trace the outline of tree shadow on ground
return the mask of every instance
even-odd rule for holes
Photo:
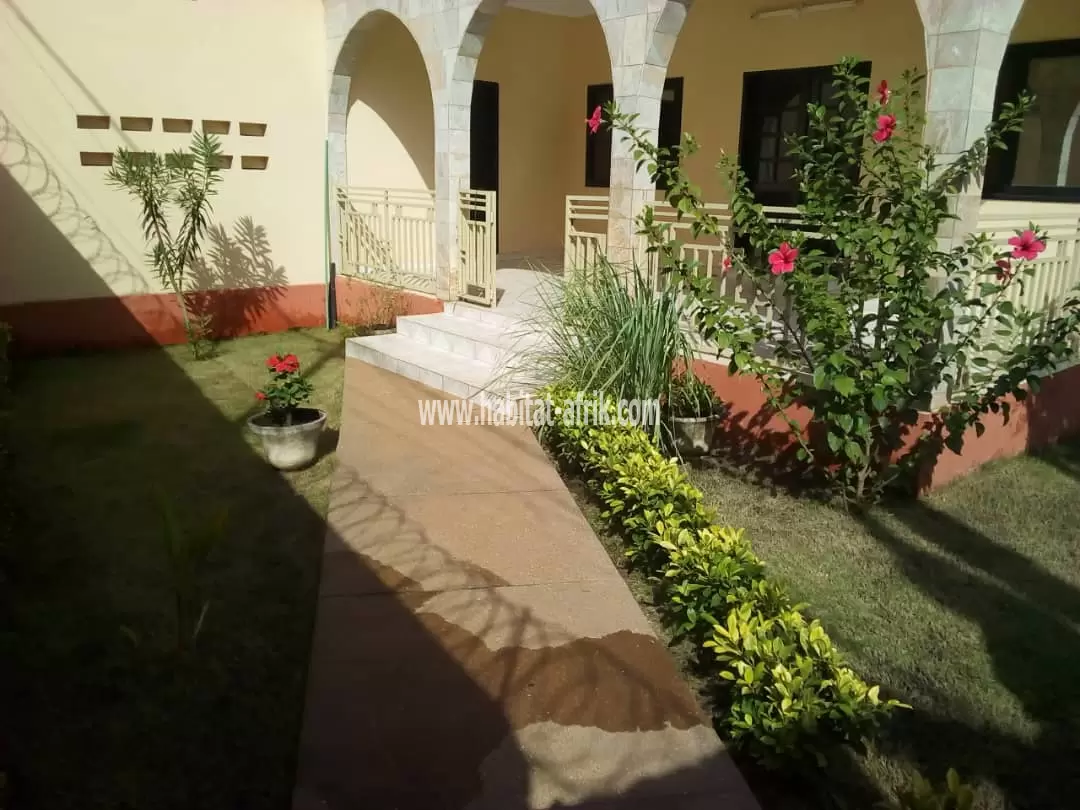
[[[8,783],[2,806],[13,810],[121,808],[281,808],[290,806],[326,522],[323,514],[297,492],[294,483],[329,467],[284,475],[271,468],[244,435],[253,383],[233,367],[182,362],[184,350],[149,349],[22,361],[2,453],[10,455],[1,508],[14,512],[12,532],[0,537],[0,769]],[[147,345],[155,340],[112,293],[106,277],[118,251],[97,223],[87,224],[74,196],[63,191],[39,151],[28,146],[14,176],[3,167],[5,221],[16,221],[33,235],[37,250],[3,266],[5,277],[35,272],[41,254],[59,259],[50,269],[67,288],[106,304],[111,329]],[[205,560],[196,584],[210,604],[195,649],[176,650],[166,532],[156,500],[161,492],[169,499],[186,531],[196,532],[223,508],[228,514],[226,529]],[[388,621],[411,639],[417,658],[434,671],[455,672],[457,665],[403,603],[387,601]],[[507,725],[501,709],[479,686],[460,676],[456,696],[468,702],[481,726]],[[309,374],[343,351],[339,340],[328,338],[302,357]],[[256,228],[239,239],[245,266],[266,274]],[[241,393],[244,408],[207,398],[205,385]],[[37,335],[50,326],[15,320],[16,342],[24,326]],[[71,209],[80,223],[76,231],[61,230]],[[70,331],[57,344],[78,341],[79,334]],[[46,197],[71,204],[43,206]],[[87,233],[93,245],[72,244]]]
[[[916,501],[889,508],[889,513],[941,554],[919,547],[868,511],[858,516],[864,528],[889,551],[909,580],[946,609],[972,621],[981,632],[997,678],[1022,705],[1024,714],[1039,727],[1032,739],[1009,735],[989,725],[975,726],[961,718],[951,696],[934,694],[932,685],[913,699],[916,709],[897,718],[899,732],[891,741],[903,749],[902,740],[919,740],[920,749],[903,752],[930,773],[939,773],[950,767],[997,784],[1016,808],[1050,808],[1067,806],[1066,797],[1080,796],[1080,774],[1074,766],[1080,751],[1080,692],[1074,687],[1080,652],[1077,626],[1080,621],[1080,591],[1024,557],[923,501]]]

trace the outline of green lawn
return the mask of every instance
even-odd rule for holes
[[[939,782],[950,765],[978,787],[978,808],[1073,808],[1080,793],[1080,472],[1080,443],[1037,457],[1025,457],[994,464],[924,500],[874,508],[860,517],[817,502],[769,492],[715,470],[691,473],[725,524],[746,527],[758,553],[798,599],[807,601],[859,672],[915,707],[897,718],[877,748],[859,761],[863,774],[879,787],[906,783],[913,765]]]
[[[194,362],[184,347],[64,357],[18,364],[9,429],[16,533],[0,547],[0,662],[0,768],[9,771],[12,808],[287,808],[291,794],[329,485],[341,400],[343,346],[333,332],[312,330],[226,342],[213,360]],[[313,404],[330,412],[325,454],[313,468],[284,475],[266,466],[244,426],[265,377],[264,358],[279,350],[297,353],[317,388]],[[173,594],[158,492],[166,493],[188,534],[195,534],[223,509],[228,522],[197,580],[198,599],[210,601],[196,650],[175,651]]]

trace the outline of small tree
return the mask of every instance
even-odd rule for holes
[[[201,244],[207,230],[212,209],[211,198],[216,194],[220,175],[221,148],[217,137],[204,133],[196,133],[189,150],[178,150],[166,155],[150,152],[132,152],[122,148],[117,150],[107,177],[108,184],[126,191],[140,202],[143,233],[148,245],[148,258],[160,283],[176,296],[190,348],[196,358],[207,357],[211,349],[211,317],[190,297],[194,291],[189,286],[191,270],[201,255]]]
[[[678,152],[655,147],[635,125],[635,116],[608,109],[609,124],[630,140],[635,159],[666,184],[668,201],[689,224],[693,237],[713,237],[726,246],[725,272],[739,272],[767,299],[782,291],[793,312],[768,322],[736,301],[722,296],[684,255],[669,226],[655,220],[649,207],[637,221],[660,268],[677,275],[696,301],[696,328],[729,356],[729,373],[756,376],[771,406],[787,420],[801,459],[826,475],[839,494],[852,501],[870,498],[947,447],[959,453],[968,427],[982,433],[984,414],[1008,410],[1007,395],[1022,398],[1071,353],[1070,340],[1080,325],[1080,299],[1073,295],[1056,314],[1015,304],[1010,293],[1017,287],[1020,298],[1047,239],[1034,224],[1016,235],[1006,251],[996,250],[985,235],[968,235],[961,245],[945,249],[938,243],[941,226],[952,217],[949,199],[978,176],[990,149],[1004,148],[1003,134],[1019,130],[1031,99],[1008,105],[977,142],[950,164],[939,166],[935,149],[919,140],[923,122],[918,76],[909,71],[895,96],[884,81],[873,94],[851,58],[836,66],[832,105],[810,104],[808,134],[788,140],[801,193],[799,230],[767,219],[737,164],[724,157],[720,165],[730,185],[732,227],[705,209],[700,190],[686,176],[681,160],[698,149],[692,136],[684,136]],[[797,402],[811,410],[809,425],[798,425],[784,410]],[[919,416],[942,391],[949,400],[929,424]],[[769,344],[773,359],[763,359],[759,348]]]

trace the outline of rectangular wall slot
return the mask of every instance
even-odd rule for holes
[[[193,123],[192,119],[174,118],[163,118],[162,123],[163,131],[170,133],[190,133],[193,127]]]
[[[142,132],[151,131],[153,126],[153,118],[149,117],[134,117],[122,116],[120,119],[121,125],[121,129],[125,131],[137,131]]]
[[[245,122],[239,122],[239,132],[241,136],[262,137],[266,134],[267,127],[267,123]]]
[[[90,166],[107,167],[112,165],[113,159],[113,154],[109,152],[88,152],[84,151],[80,153],[80,163],[84,166]]]
[[[225,169],[229,169],[232,167],[233,159],[233,155],[220,155],[217,161],[218,168]]]
[[[247,170],[265,170],[268,164],[269,156],[251,155],[246,155],[241,157],[241,168]]]
[[[89,129],[102,130],[109,129],[111,120],[109,115],[77,115],[77,128],[82,129]]]
[[[227,135],[230,130],[230,122],[226,120],[210,120],[204,119],[202,122],[202,128],[204,133],[218,135]]]

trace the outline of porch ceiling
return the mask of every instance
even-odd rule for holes
[[[556,15],[560,16],[577,17],[587,16],[594,13],[594,9],[589,0],[508,0],[507,5],[531,11]]]

